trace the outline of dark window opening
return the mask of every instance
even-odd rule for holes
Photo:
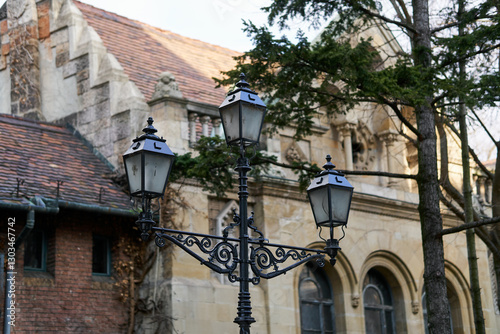
[[[395,334],[394,308],[391,288],[381,273],[375,269],[371,269],[367,275],[364,282],[363,297],[365,317],[365,326],[367,334]]]
[[[45,234],[43,230],[37,229],[33,229],[26,239],[24,243],[24,269],[30,271],[28,270],[37,271],[46,271],[47,259],[47,239]]]
[[[110,241],[108,237],[93,235],[92,260],[92,274],[97,275],[102,275],[109,276],[111,273],[111,252]]]
[[[301,272],[299,282],[299,293],[301,321],[301,333],[306,334],[327,334],[336,332],[335,323],[335,314],[333,296],[331,286],[327,276],[323,270],[312,263],[308,263]]]

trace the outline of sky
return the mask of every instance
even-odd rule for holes
[[[267,15],[259,9],[269,4],[272,0],[147,0],[80,0],[83,2],[105,10],[161,28],[181,35],[242,52],[252,48],[251,39],[241,30],[244,26],[242,20],[250,20],[258,26],[266,23]],[[297,23],[307,34],[313,37],[319,32],[315,30],[309,30],[307,26]]]
[[[260,26],[266,22],[266,15],[259,9],[269,4],[272,0],[138,0],[80,0],[80,1],[105,10],[167,30],[181,35],[242,52],[248,50],[252,47],[251,41],[242,30],[243,26],[242,19],[250,20]],[[0,0],[0,8],[6,1]]]

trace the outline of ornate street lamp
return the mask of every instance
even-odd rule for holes
[[[312,182],[307,191],[317,228],[328,227],[330,230],[330,238],[326,241],[327,247],[325,248],[331,259],[330,261],[333,266],[336,262],[335,257],[340,249],[339,244],[339,240],[334,239],[334,228],[341,226],[342,228],[347,225],[353,191],[354,187],[350,184],[343,174],[335,170],[335,166],[331,161],[331,156],[327,154],[326,158],[327,162],[323,167],[325,170],[319,173]]]
[[[240,80],[236,85],[237,88],[229,93],[219,108],[219,112],[222,120],[226,141],[228,146],[233,146],[244,147],[257,144],[259,141],[262,126],[266,112],[266,106],[255,92],[251,90],[244,74],[240,74]]]
[[[126,173],[131,196],[138,197],[142,199],[142,209],[137,224],[141,231],[141,236],[144,241],[148,239],[151,226],[155,224],[152,218],[151,205],[151,200],[159,197],[163,197],[175,156],[167,145],[166,140],[155,135],[157,131],[152,125],[153,121],[152,117],[148,117],[148,126],[143,129],[144,134],[133,140],[133,143],[123,156]]]
[[[239,283],[240,288],[238,299],[237,316],[234,321],[240,328],[240,334],[250,334],[250,326],[255,320],[252,316],[249,283],[257,285],[262,278],[269,279],[280,275],[308,261],[316,260],[319,266],[323,267],[325,254],[330,255],[333,266],[338,249],[338,240],[333,239],[333,227],[346,225],[352,194],[352,187],[340,172],[334,171],[329,157],[324,171],[317,175],[308,190],[317,227],[330,226],[330,240],[325,240],[327,247],[323,250],[298,247],[270,243],[254,225],[253,213],[248,217],[248,195],[247,174],[251,169],[248,158],[244,155],[247,147],[258,144],[261,130],[267,107],[250,87],[242,73],[235,90],[229,93],[219,109],[225,132],[227,145],[240,148],[236,168],[239,178],[239,213],[234,212],[233,223],[225,228],[221,236],[182,231],[156,227],[151,214],[151,199],[164,195],[163,194],[173,160],[173,154],[163,140],[153,134],[157,131],[152,126],[153,119],[148,120],[149,126],[144,129],[145,135],[136,139],[124,156],[127,175],[132,195],[142,199],[143,209],[137,222],[141,230],[141,237],[146,241],[151,230],[155,233],[155,244],[159,247],[165,246],[167,240],[177,245],[201,263],[218,273],[227,274],[229,281]],[[229,231],[239,227],[239,238],[229,237]],[[249,228],[258,237],[250,238]],[[287,261],[295,261],[290,265]]]

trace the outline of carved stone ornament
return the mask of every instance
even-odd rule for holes
[[[370,170],[373,164],[376,159],[376,145],[375,138],[372,133],[367,126],[367,125],[360,121],[357,127],[353,132],[352,141],[353,165],[356,170]]]
[[[413,314],[417,314],[419,311],[419,302],[417,301],[412,301],[411,305],[412,307],[412,312]]]
[[[286,160],[290,163],[297,162],[299,162],[307,160],[307,158],[299,146],[298,146],[295,142],[290,145],[288,149],[286,150],[285,155]]]
[[[353,308],[357,308],[359,306],[360,300],[360,296],[358,295],[353,295],[351,298],[351,304]]]
[[[155,92],[153,93],[152,100],[153,100],[165,97],[173,97],[182,98],[182,93],[179,89],[178,84],[176,83],[174,75],[169,72],[162,72],[155,87]]]

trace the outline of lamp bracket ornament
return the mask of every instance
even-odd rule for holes
[[[230,282],[235,282],[247,279],[254,285],[259,284],[261,278],[268,279],[284,274],[302,264],[315,259],[319,267],[323,267],[325,263],[324,258],[328,252],[324,250],[296,247],[270,243],[262,236],[256,239],[249,239],[250,249],[249,261],[253,276],[248,278],[237,275],[234,271],[243,264],[238,253],[240,239],[236,238],[181,231],[158,227],[151,227],[155,235],[155,242],[158,247],[164,247],[167,240],[177,245],[201,263],[218,273],[227,275]]]

